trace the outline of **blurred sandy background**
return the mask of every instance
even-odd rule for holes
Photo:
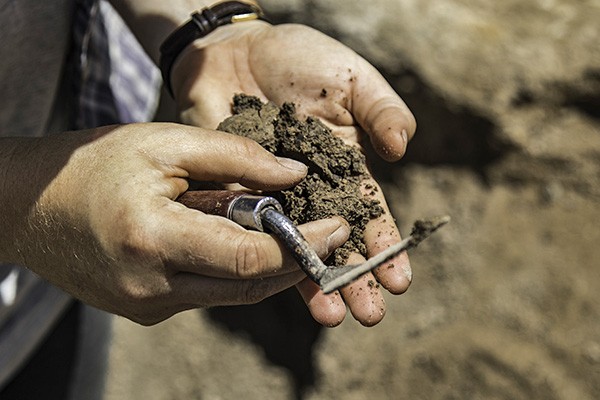
[[[376,65],[414,111],[420,127],[404,161],[392,166],[379,162],[373,166],[404,234],[416,218],[439,214],[450,214],[454,221],[411,254],[415,280],[409,291],[400,297],[387,296],[388,312],[383,322],[368,330],[349,317],[339,328],[325,329],[313,324],[293,290],[254,306],[187,312],[149,329],[119,318],[115,322],[106,400],[213,399],[600,399],[600,136],[600,0],[383,0],[261,1],[275,21],[305,22],[343,41]]]

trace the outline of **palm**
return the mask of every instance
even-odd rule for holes
[[[254,25],[249,24],[230,38],[196,52],[192,51],[185,55],[190,62],[181,62],[177,72],[186,76],[175,89],[183,122],[207,128],[216,128],[220,121],[231,115],[231,99],[236,92],[248,94],[279,104],[293,101],[299,114],[316,116],[328,125],[336,135],[342,138],[349,144],[358,145],[366,131],[379,155],[389,160],[396,160],[403,155],[407,139],[414,131],[414,119],[402,101],[373,67],[353,51],[321,33],[300,25],[283,25],[273,27],[261,23]],[[392,220],[384,216],[368,224],[365,239],[369,254],[374,255],[399,240],[400,235]],[[376,278],[389,290],[396,293],[404,291],[409,284],[404,271],[409,269],[405,254],[395,261],[400,268],[375,271]],[[312,291],[312,296],[321,296],[304,282],[303,296]],[[383,196],[379,190],[379,199],[386,208]],[[357,255],[349,262],[360,262]],[[368,183],[376,186],[372,178]]]

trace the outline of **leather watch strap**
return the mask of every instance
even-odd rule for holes
[[[165,85],[171,95],[173,94],[170,78],[172,67],[176,59],[183,50],[191,43],[196,40],[206,36],[219,27],[225,25],[233,23],[257,19],[266,20],[260,7],[247,3],[235,1],[226,1],[203,9],[199,12],[195,12],[191,15],[191,19],[174,31],[163,43],[160,48],[161,55],[159,65]]]

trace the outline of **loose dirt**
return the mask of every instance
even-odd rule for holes
[[[296,118],[295,108],[292,103],[284,103],[281,108],[272,103],[263,103],[256,97],[239,94],[233,98],[233,115],[221,123],[217,129],[253,139],[275,155],[295,159],[308,165],[308,176],[293,188],[279,192],[268,193],[280,201],[286,214],[294,223],[299,224],[336,215],[345,218],[352,228],[349,240],[332,254],[332,262],[336,265],[343,265],[351,252],[358,252],[366,257],[366,249],[363,240],[364,228],[368,221],[379,216],[384,212],[378,201],[370,199],[362,194],[361,186],[367,177],[365,157],[357,148],[347,145],[339,138],[332,135],[331,130],[317,119],[309,116],[304,122]]]

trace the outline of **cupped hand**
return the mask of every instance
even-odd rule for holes
[[[226,219],[187,208],[174,200],[188,188],[188,178],[199,181],[234,182],[258,190],[278,190],[295,184],[306,175],[306,167],[298,162],[273,156],[253,141],[221,132],[174,124],[151,123],[108,127],[36,139],[31,150],[23,150],[22,162],[37,165],[35,176],[28,176],[28,182],[39,183],[31,187],[16,181],[14,195],[20,198],[22,219],[10,225],[21,227],[15,231],[16,252],[12,261],[22,263],[74,296],[94,306],[129,318],[142,324],[155,324],[184,309],[221,305],[254,303],[300,282],[305,276],[276,239],[264,233],[249,231]],[[349,227],[338,217],[304,224],[300,229],[322,258],[348,239]]]
[[[349,48],[321,33],[305,26],[291,24],[274,26],[258,21],[223,27],[207,37],[190,45],[175,63],[171,79],[175,97],[183,122],[203,127],[214,128],[231,113],[231,99],[236,92],[250,94],[277,104],[292,101],[301,116],[317,116],[348,144],[359,146],[366,134],[379,155],[390,162],[401,158],[416,128],[415,120],[405,104],[375,68]],[[411,272],[408,256],[404,253],[340,291],[326,296],[310,280],[304,280],[298,288],[316,320],[328,326],[337,325],[344,319],[347,304],[354,317],[364,325],[374,325],[382,319],[385,313],[385,305],[380,286],[395,294],[404,293],[411,281]],[[364,194],[380,201],[386,213],[368,224],[365,233],[368,256],[372,256],[400,240],[400,235],[377,183],[371,177],[365,184]],[[349,262],[358,263],[362,261],[360,255],[353,255]]]

